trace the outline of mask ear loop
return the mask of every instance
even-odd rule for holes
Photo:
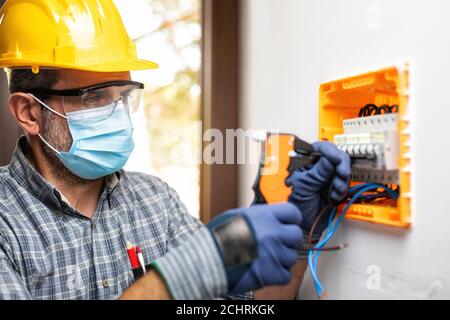
[[[32,94],[31,93],[27,93],[31,96],[37,101],[44,107],[55,114],[67,120],[68,118],[67,116],[60,113],[56,111],[43,102]],[[64,105],[64,98],[63,101],[63,107]]]
[[[59,152],[61,151],[59,151],[48,143],[41,135],[42,134],[38,133],[39,138],[52,150],[57,154],[61,153]]]
[[[60,116],[65,119],[69,119],[64,115],[56,111],[51,108],[46,104],[32,94],[31,93],[27,93],[31,96],[37,101],[44,107],[48,110],[59,116]],[[57,149],[52,146],[44,139],[40,133],[38,133],[39,138],[52,150],[57,154],[61,153]],[[63,106],[64,104],[64,99],[63,101]]]

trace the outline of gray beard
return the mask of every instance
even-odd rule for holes
[[[52,147],[59,151],[68,152],[70,149],[73,141],[66,120],[48,110],[43,109],[43,129],[42,138],[46,140]],[[41,139],[39,139],[40,146],[43,154],[50,168],[51,173],[54,177],[71,185],[85,185],[93,181],[91,180],[87,180],[79,177],[69,170],[61,161],[50,147]]]

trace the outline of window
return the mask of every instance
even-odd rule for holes
[[[200,75],[201,67],[201,0],[133,0],[133,5],[127,0],[115,0],[130,37],[136,42],[139,57],[157,62],[161,65],[158,70],[141,71],[131,74],[134,80],[142,82],[146,85],[144,96],[144,104],[138,113],[133,116],[136,147],[126,167],[127,170],[143,172],[154,175],[162,179],[176,190],[192,215],[199,217],[201,138],[201,111],[200,107],[201,97]]]

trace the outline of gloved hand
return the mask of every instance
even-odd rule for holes
[[[247,221],[253,231],[257,246],[258,253],[256,258],[237,279],[233,274],[233,271],[228,273],[230,294],[242,293],[263,288],[267,286],[280,285],[288,284],[292,276],[290,269],[295,264],[298,259],[297,250],[302,240],[302,232],[300,226],[302,219],[301,213],[297,207],[288,203],[283,204],[271,205],[258,205],[247,208],[237,209],[226,212],[223,217],[238,215],[242,215]]]
[[[164,281],[173,299],[187,300],[216,298],[229,293],[243,293],[273,285],[281,285],[289,283],[291,276],[290,268],[295,264],[298,259],[297,249],[302,241],[302,232],[300,227],[302,216],[299,209],[294,204],[286,203],[277,205],[262,205],[232,210],[225,213],[214,219],[207,225],[201,227],[179,246],[170,250],[163,256],[152,262],[152,267]]]
[[[318,142],[313,144],[314,150],[324,154],[319,161],[308,170],[294,172],[286,181],[287,185],[293,188],[289,201],[297,206],[301,211],[303,215],[303,219],[301,227],[305,234],[308,237],[312,227],[320,211],[327,205],[328,200],[325,196],[329,196],[332,201],[339,202],[344,199],[349,189],[350,167],[350,158],[346,153],[338,149],[334,144],[327,142]],[[318,241],[324,231],[327,227],[328,217],[324,216],[316,227],[312,236],[313,241]]]

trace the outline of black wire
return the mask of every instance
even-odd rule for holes
[[[399,109],[399,106],[397,105],[393,105],[390,110],[392,113],[398,113]]]
[[[376,114],[382,114],[391,113],[390,108],[390,106],[386,105],[382,105],[384,106],[379,107],[377,112],[379,112]]]
[[[365,117],[369,115],[370,115],[370,113],[377,110],[379,108],[376,105],[372,104],[368,104],[361,109],[359,113],[359,117]]]
[[[359,112],[359,117],[366,117],[376,115],[392,113],[398,113],[399,107],[398,105],[394,105],[392,106],[386,105],[378,106],[374,104],[368,104],[361,108]]]
[[[353,203],[358,204],[363,204],[361,203],[368,204],[369,204],[374,202],[378,200],[387,199],[385,200],[393,198],[385,191],[376,191],[369,194],[367,194],[361,195],[360,199],[359,199]],[[400,189],[398,186],[395,190],[389,186],[385,186],[385,187],[390,189],[398,194],[400,193]],[[354,195],[355,194],[348,194],[346,200],[346,201],[350,201]]]

